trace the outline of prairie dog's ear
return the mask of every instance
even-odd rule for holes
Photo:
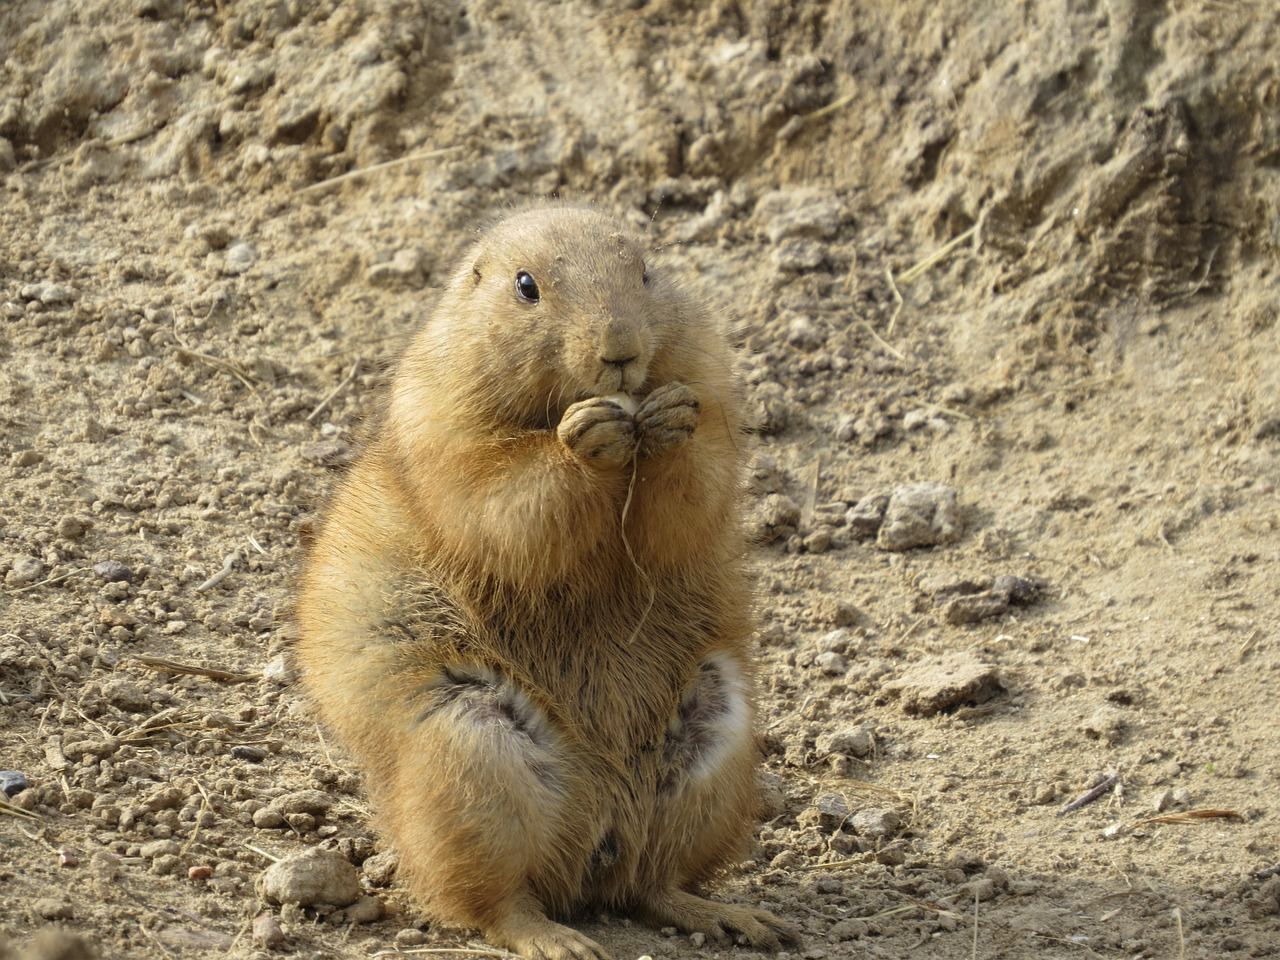
[[[480,285],[488,268],[488,258],[482,253],[477,255],[471,266],[470,275],[470,279],[472,287]]]
[[[475,259],[471,261],[471,265],[464,268],[460,271],[460,278],[466,287],[478,287],[489,272],[489,254],[482,250],[475,250]]]

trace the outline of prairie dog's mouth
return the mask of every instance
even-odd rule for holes
[[[634,397],[627,393],[613,393],[602,395],[600,398],[614,403],[621,407],[630,415],[634,416],[639,408],[639,403]]]

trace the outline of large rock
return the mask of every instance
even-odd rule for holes
[[[337,852],[318,848],[309,848],[274,863],[259,876],[256,886],[258,894],[267,901],[274,904],[294,903],[304,906],[327,904],[344,907],[357,901],[363,894],[355,867]]]

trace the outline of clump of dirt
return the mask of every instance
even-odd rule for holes
[[[757,427],[747,503],[759,580],[767,816],[754,857],[715,893],[764,905],[804,931],[804,956],[974,956],[1003,956],[1268,956],[1280,935],[1275,753],[1280,501],[1280,74],[1280,26],[1258,6],[1037,1],[1006,12],[967,0],[931,4],[599,2],[341,3],[13,0],[0,16],[0,514],[0,937],[22,956],[304,953],[331,956],[462,942],[420,923],[370,825],[359,776],[312,722],[289,658],[291,576],[334,471],[350,461],[388,362],[480,220],[551,193],[600,205],[646,232],[657,254],[733,322]],[[732,953],[728,947],[607,917],[584,919],[586,932],[620,956]],[[950,490],[915,526],[946,534],[894,546],[878,539],[894,490]],[[264,892],[267,867],[317,859],[342,879],[297,901]],[[1092,802],[1063,809],[1115,775]]]

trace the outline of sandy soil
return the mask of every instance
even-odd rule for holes
[[[47,959],[88,955],[52,929],[78,934],[100,957],[361,956],[467,942],[417,923],[371,830],[359,778],[309,717],[288,658],[290,585],[304,531],[353,446],[387,362],[481,219],[542,195],[582,198],[628,219],[736,324],[760,433],[749,506],[759,578],[769,812],[755,856],[717,894],[767,905],[804,931],[803,958],[1279,956],[1280,620],[1280,32],[1269,3],[924,0],[810,3],[262,0],[8,0],[0,17],[0,768],[25,777],[0,815],[0,954]],[[322,844],[358,868],[366,898],[347,908],[263,904],[254,882],[273,859]],[[746,951],[602,916],[583,928],[619,956],[746,956]],[[914,492],[934,515],[881,522],[886,495]],[[1089,805],[1062,808],[1112,773],[1119,781]]]

